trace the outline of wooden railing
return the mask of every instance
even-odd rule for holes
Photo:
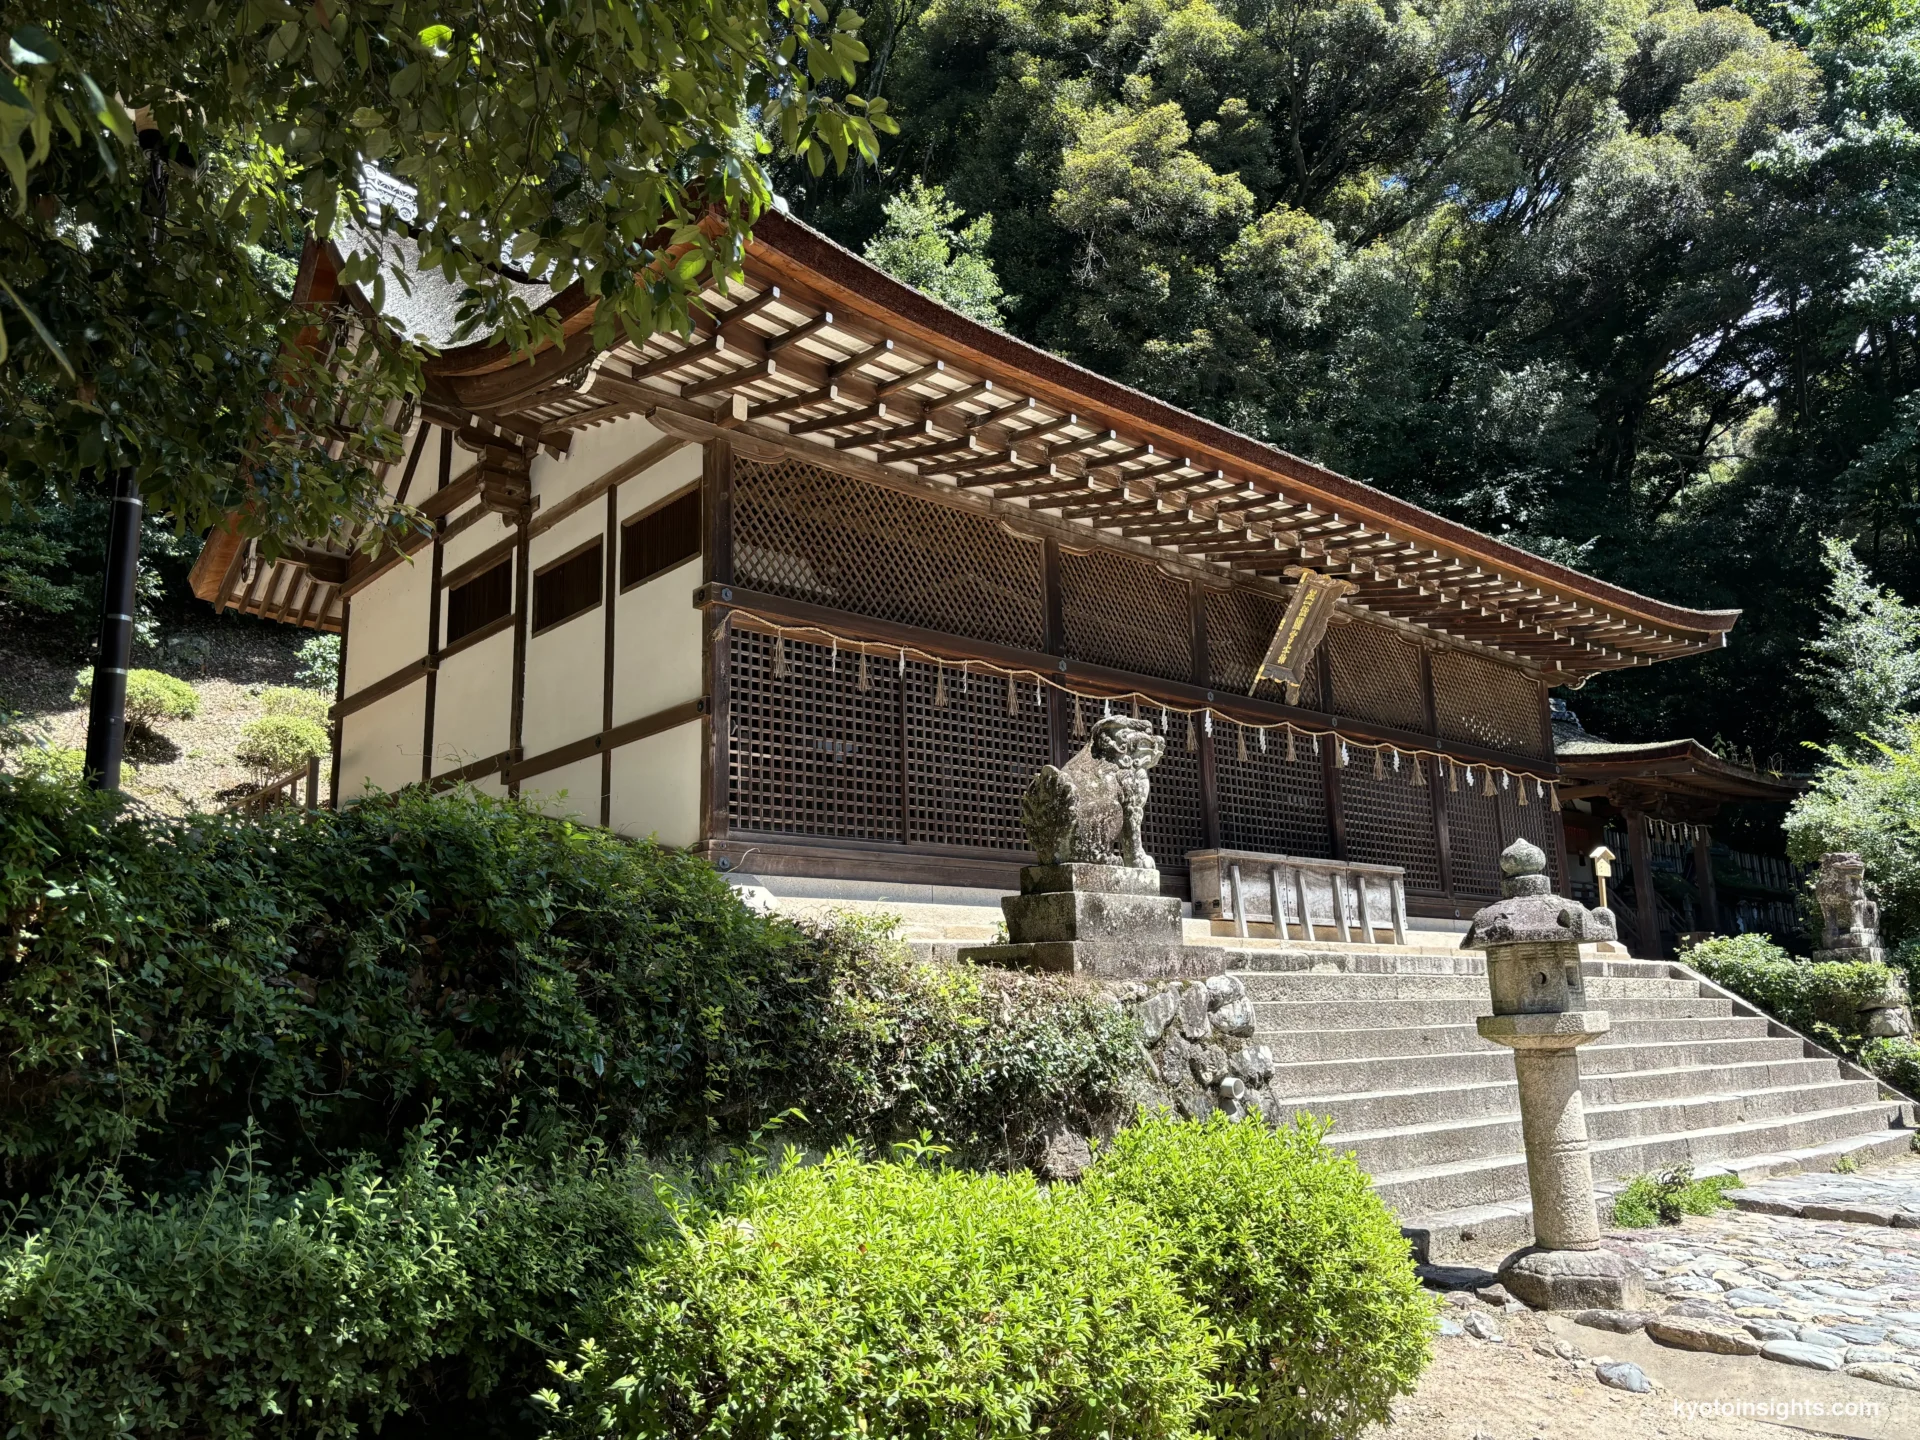
[[[303,780],[305,789],[305,808],[314,809],[319,807],[320,757],[314,757],[255,790],[236,797],[221,808],[226,812],[259,813],[282,803],[296,804],[300,802],[300,791]]]
[[[1190,884],[1197,915],[1214,921],[1232,921],[1236,937],[1254,936],[1256,925],[1277,939],[1337,939],[1343,942],[1375,943],[1379,931],[1389,931],[1394,944],[1406,944],[1405,872],[1401,867],[1218,849],[1189,852]]]

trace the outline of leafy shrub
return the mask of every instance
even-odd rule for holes
[[[0,777],[0,935],[15,963],[0,974],[0,1151],[10,1192],[120,1156],[147,1182],[202,1171],[255,1117],[274,1141],[268,1158],[293,1166],[339,1151],[385,1154],[435,1105],[464,1135],[489,1136],[516,1108],[531,1133],[647,1142],[749,1132],[766,1117],[800,1106],[823,1137],[886,1141],[921,1123],[978,1151],[1045,1114],[1112,1110],[1134,1062],[1109,1014],[1065,983],[908,967],[870,939],[846,930],[806,931],[746,908],[709,865],[687,854],[568,824],[465,788],[437,795],[410,790],[311,816],[140,818],[107,797],[40,780]]]
[[[1839,747],[1823,750],[1827,763],[1818,771],[1811,786],[1795,801],[1784,822],[1791,858],[1802,864],[1814,864],[1827,851],[1859,851],[1880,905],[1883,936],[1895,943],[1920,934],[1920,719],[1900,721],[1901,736],[1896,745],[1867,737],[1863,755],[1854,755]]]
[[[1678,959],[1799,1031],[1849,1055],[1858,1053],[1865,1037],[1859,1032],[1859,1011],[1898,985],[1893,971],[1883,963],[1813,963],[1796,959],[1761,935],[1715,937],[1682,951]]]
[[[637,1276],[566,1378],[569,1396],[554,1396],[562,1435],[816,1440],[866,1434],[926,1437],[1184,1437],[1207,1394],[1216,1338],[1162,1265],[1167,1246],[1137,1209],[1063,1188],[1048,1193],[1027,1176],[977,1175],[917,1163],[873,1164],[842,1149],[815,1166],[788,1165],[745,1186],[724,1215],[696,1220],[686,1243]]]
[[[1742,1187],[1738,1178],[1730,1175],[1695,1179],[1690,1164],[1683,1164],[1658,1175],[1644,1174],[1634,1177],[1615,1195],[1612,1206],[1612,1224],[1625,1228],[1647,1228],[1659,1224],[1676,1225],[1686,1215],[1710,1215],[1730,1205],[1723,1192]]]
[[[1862,1048],[1858,1058],[1861,1064],[1875,1075],[1910,1096],[1920,1096],[1920,1046],[1911,1037],[1888,1037],[1869,1040]]]
[[[19,773],[25,776],[71,784],[79,782],[84,775],[85,753],[81,748],[45,744],[25,747],[15,752],[14,762]]]
[[[298,649],[296,678],[301,686],[329,693],[337,687],[341,654],[341,641],[338,635],[316,633],[303,642]]]
[[[329,723],[332,698],[321,690],[294,686],[273,686],[263,690],[259,696],[262,713],[268,716],[292,716],[305,719],[323,727]]]
[[[124,713],[128,726],[153,731],[162,720],[191,720],[198,712],[201,697],[190,683],[160,671],[145,669],[130,669],[127,675],[127,689]],[[89,668],[79,672],[70,703],[78,704],[90,703],[93,670]]]
[[[1173,1246],[1172,1263],[1181,1283],[1225,1336],[1221,1377],[1230,1392],[1210,1407],[1203,1429],[1219,1436],[1352,1437],[1388,1420],[1392,1398],[1411,1390],[1429,1357],[1436,1306],[1415,1277],[1408,1241],[1353,1159],[1322,1146],[1326,1127],[1308,1119],[1273,1129],[1254,1117],[1232,1122],[1217,1113],[1204,1123],[1181,1122],[1163,1113],[1122,1131],[1098,1156],[1082,1185],[1093,1207],[1119,1202],[1143,1207]]]
[[[531,1394],[567,1324],[585,1317],[648,1245],[668,1233],[650,1188],[593,1156],[569,1169],[528,1167],[502,1155],[464,1166],[450,1163],[423,1140],[389,1179],[365,1161],[295,1194],[278,1193],[243,1159],[191,1197],[141,1203],[106,1179],[64,1187],[46,1202],[23,1207],[0,1237],[0,1423],[12,1434],[82,1436],[176,1433],[211,1436],[342,1436],[411,1407],[431,1410],[448,1433]]]
[[[247,722],[235,750],[235,757],[269,777],[281,775],[305,764],[311,759],[329,753],[331,744],[329,733],[323,725],[305,716],[282,713],[262,716]]]
[[[830,1134],[892,1139],[931,1131],[966,1159],[1022,1158],[1043,1128],[1064,1119],[1095,1132],[1122,1113],[1127,1080],[1138,1068],[1138,1029],[1127,1013],[1081,982],[1065,977],[1031,976],[990,968],[916,961],[871,926],[847,919],[819,933],[828,965],[823,1012],[802,1038],[801,1064],[812,1078],[802,1105]]]

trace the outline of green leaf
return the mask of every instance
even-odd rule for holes
[[[0,275],[0,292],[10,299],[45,345],[70,380],[78,381],[74,369],[60,346],[33,310],[25,305],[4,277]]]
[[[0,85],[0,102],[5,104],[23,109],[31,113],[35,111],[35,107],[20,80],[14,77],[6,77],[5,83]]]
[[[14,31],[9,40],[9,58],[14,65],[55,65],[66,57],[63,48],[38,25],[27,24]]]

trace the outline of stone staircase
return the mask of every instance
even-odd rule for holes
[[[1458,949],[1458,934],[1415,929],[1401,945],[1236,937],[1225,923],[1185,920],[1185,943],[1218,951],[1212,969],[1238,976],[1256,1007],[1257,1037],[1275,1057],[1273,1091],[1292,1112],[1332,1118],[1328,1144],[1353,1152],[1421,1249],[1435,1259],[1468,1242],[1524,1244],[1532,1231],[1511,1051],[1480,1040],[1474,1020],[1490,1008],[1484,954]],[[1691,1162],[1697,1174],[1731,1172],[1749,1178],[1906,1155],[1913,1139],[1914,1105],[1674,962],[1629,959],[1619,945],[1583,946],[1588,1003],[1612,1016],[1611,1033],[1579,1051],[1596,1182],[1603,1196],[1633,1176]],[[992,939],[998,912],[978,906],[808,902],[811,907],[882,910],[899,918],[902,938],[924,957],[953,959],[959,949]]]
[[[1328,1143],[1352,1151],[1411,1233],[1435,1257],[1468,1240],[1520,1243],[1531,1229],[1511,1053],[1480,1039],[1474,1021],[1489,1008],[1484,957],[1477,952],[1403,946],[1267,945],[1236,941],[1223,956],[1223,968],[1242,980],[1258,1015],[1258,1038],[1275,1056],[1274,1091],[1288,1107],[1334,1121]],[[1912,1137],[1909,1109],[1871,1080],[1673,963],[1598,953],[1584,962],[1588,1003],[1611,1013],[1611,1033],[1579,1051],[1596,1180],[1604,1193],[1631,1176],[1690,1161],[1697,1173],[1770,1174],[1907,1153]]]

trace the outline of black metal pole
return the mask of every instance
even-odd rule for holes
[[[118,790],[125,737],[125,704],[133,631],[143,506],[131,466],[116,471],[113,489],[98,647],[91,693],[85,761],[86,782],[94,789]]]

